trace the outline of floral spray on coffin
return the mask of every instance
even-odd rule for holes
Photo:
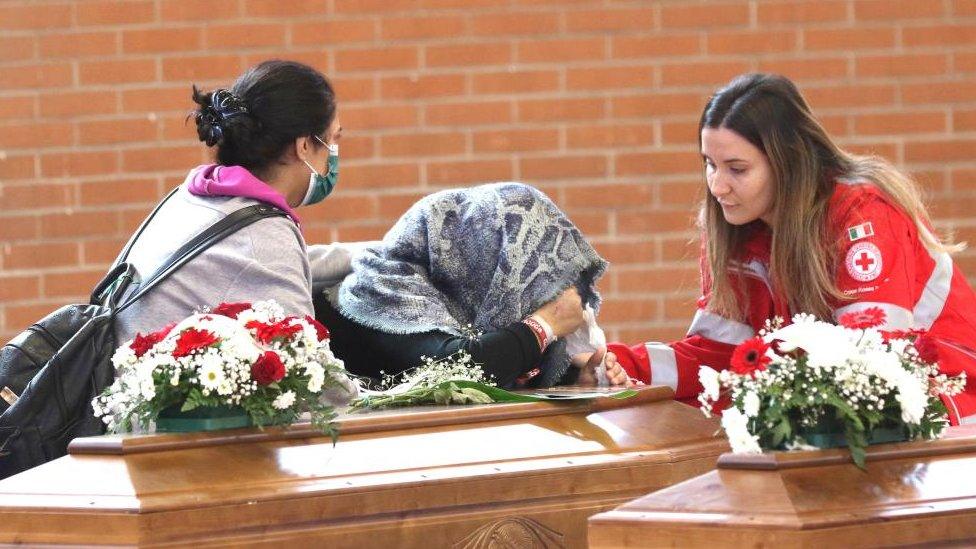
[[[720,373],[702,365],[698,375],[704,389],[699,399],[707,416],[716,403],[729,398],[731,406],[722,413],[722,424],[734,453],[757,453],[767,450],[809,449],[847,445],[857,466],[864,467],[865,447],[871,443],[938,438],[948,424],[947,411],[940,395],[956,395],[966,384],[965,374],[953,378],[939,373],[937,350],[930,336],[922,331],[884,331],[877,328],[885,322],[884,312],[876,307],[842,316],[839,325],[818,321],[812,315],[797,314],[790,325],[783,326],[782,319],[773,319],[759,335],[740,344],[733,353],[730,369]]]
[[[290,424],[307,412],[316,428],[335,437],[333,401],[347,401],[357,395],[358,387],[346,376],[342,362],[331,353],[328,330],[311,317],[287,316],[274,300],[255,303],[224,303],[205,314],[194,314],[179,323],[146,335],[139,334],[131,341],[119,347],[113,358],[117,376],[114,384],[93,401],[94,410],[112,432],[128,432],[137,424],[148,430],[154,422],[157,431],[191,431],[238,427]]]

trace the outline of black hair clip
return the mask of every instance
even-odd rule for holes
[[[242,99],[229,90],[225,89],[218,89],[213,92],[211,98],[211,105],[220,120],[227,120],[234,117],[248,113],[248,108]]]

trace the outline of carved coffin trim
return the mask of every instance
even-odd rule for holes
[[[494,522],[484,525],[463,539],[454,544],[455,549],[563,549],[564,545],[564,535],[551,529],[540,523],[531,519],[520,517],[505,517]]]

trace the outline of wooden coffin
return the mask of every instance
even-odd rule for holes
[[[585,547],[587,517],[649,492],[698,475],[714,467],[717,457],[728,448],[715,420],[705,418],[698,410],[673,401],[668,387],[652,387],[629,399],[417,409],[341,417],[341,437],[336,445],[303,426],[281,429],[246,429],[208,433],[97,437],[75,440],[67,456],[0,482],[0,543],[159,545],[230,546],[299,543],[303,546],[351,547],[488,547],[493,540],[507,540],[518,547]]]
[[[951,427],[943,440],[870,446],[866,470],[855,468],[846,449],[788,453],[778,452],[754,456],[725,454],[719,460],[719,469],[646,496],[589,519],[589,539],[591,548],[656,547],[857,547],[914,545],[964,547],[976,546],[976,426]]]

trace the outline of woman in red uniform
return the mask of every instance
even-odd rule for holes
[[[734,346],[756,334],[768,318],[806,312],[832,322],[845,313],[878,306],[886,313],[886,329],[925,329],[938,345],[940,370],[951,375],[967,372],[967,390],[945,401],[953,424],[976,422],[976,296],[950,255],[962,246],[946,243],[934,233],[918,192],[911,179],[880,158],[853,155],[839,148],[818,122],[794,84],[782,76],[752,73],[737,78],[711,97],[700,120],[700,144],[708,193],[698,217],[702,234],[702,297],[687,337],[673,343],[611,344],[611,350],[631,376],[651,384],[671,385],[678,399],[691,403],[702,389],[697,378],[700,364],[719,370],[728,368]]]

